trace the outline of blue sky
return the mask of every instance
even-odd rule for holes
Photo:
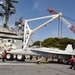
[[[13,26],[15,21],[16,20],[17,20],[21,17],[23,16],[23,20],[28,19],[39,17],[46,16],[50,15],[47,10],[49,8],[53,8],[56,12],[60,13],[58,12],[62,12],[62,14],[68,17],[75,19],[75,0],[18,0],[19,2],[18,4],[14,4],[16,8],[16,14],[11,16],[9,22],[9,26]],[[58,21],[57,23],[58,19],[55,20],[51,23],[46,26],[47,27],[44,27],[38,31],[33,34],[32,39],[33,41],[37,41],[38,40],[42,41],[47,38],[51,37],[55,38],[53,37],[58,37]],[[75,34],[63,24],[62,27],[62,37],[66,37],[70,38],[75,39]],[[38,21],[29,23],[30,28],[33,29],[40,25],[41,24],[47,20],[40,20]],[[71,24],[75,26],[75,21],[70,21],[72,20],[67,19]],[[1,20],[2,22],[2,18],[0,18]],[[1,7],[0,9],[2,10]],[[1,1],[3,0],[0,0]]]

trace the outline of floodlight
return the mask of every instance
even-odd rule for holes
[[[0,12],[0,16],[4,16],[4,14],[1,10]]]
[[[11,0],[12,2],[17,3],[19,2],[16,0]]]
[[[0,2],[0,6],[3,6],[3,2],[1,0]]]

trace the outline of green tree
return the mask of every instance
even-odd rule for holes
[[[37,41],[33,43],[32,46],[36,45],[40,46],[40,43],[43,43],[41,41]]]
[[[39,41],[37,41],[32,44],[32,46],[36,45],[40,46],[40,43],[41,42],[41,45],[44,47],[56,47],[62,50],[66,50],[65,49],[68,44],[72,44],[73,48],[75,48],[75,40],[68,38],[60,38],[62,39],[56,38],[48,38],[42,41],[43,42]]]

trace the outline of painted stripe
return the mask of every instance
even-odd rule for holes
[[[38,64],[32,63],[0,63],[0,65],[36,65]]]

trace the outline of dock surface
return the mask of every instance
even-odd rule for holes
[[[70,65],[63,64],[53,63],[48,63],[50,64],[44,63],[38,64],[34,62],[30,62],[28,61],[24,62],[10,61],[2,62],[0,59],[0,75],[75,75],[75,70],[71,69],[69,69]]]

